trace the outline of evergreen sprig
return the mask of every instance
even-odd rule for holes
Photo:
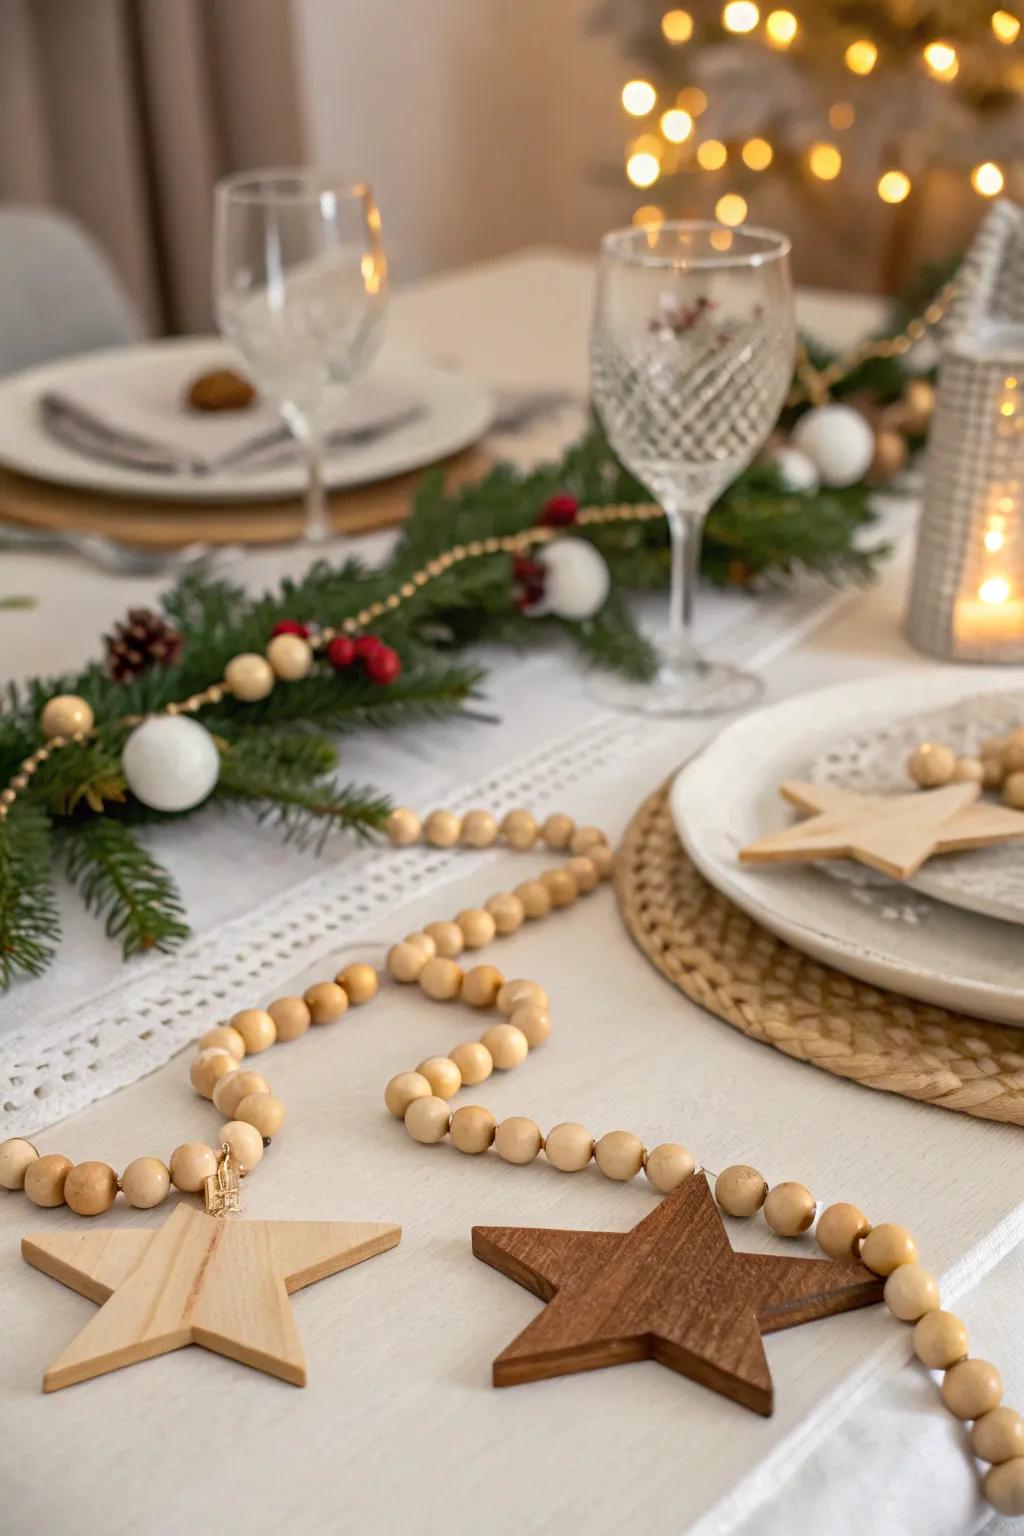
[[[53,959],[59,939],[59,923],[53,873],[53,824],[43,808],[27,799],[15,804],[0,825],[0,987],[6,989],[17,976],[40,975]]]
[[[130,826],[113,816],[96,815],[63,837],[64,870],[88,909],[104,922],[106,935],[120,944],[124,958],[152,949],[171,950],[189,934],[181,898],[169,874],[147,852]]]

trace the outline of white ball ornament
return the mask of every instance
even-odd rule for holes
[[[793,446],[809,457],[816,467],[824,484],[836,488],[852,485],[863,479],[872,463],[875,451],[875,438],[871,427],[863,415],[851,407],[840,404],[829,404],[812,408],[801,417],[792,433]]]
[[[812,493],[818,489],[820,484],[820,476],[816,465],[806,452],[792,446],[784,445],[774,450],[770,456],[770,463],[777,469],[784,488],[792,492],[805,493]]]
[[[143,722],[128,737],[122,752],[122,769],[129,788],[138,800],[156,811],[177,812],[192,809],[206,799],[217,783],[220,765],[218,750],[211,734],[199,722],[180,716],[157,716]]]
[[[598,550],[586,540],[572,537],[560,537],[542,548],[535,556],[545,571],[543,599],[528,611],[536,616],[551,614],[567,620],[583,620],[594,616],[603,606],[609,595],[611,580],[607,564]]]

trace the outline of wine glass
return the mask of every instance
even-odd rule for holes
[[[325,430],[353,381],[369,366],[380,344],[387,300],[387,272],[379,212],[368,183],[344,181],[311,168],[243,172],[219,181],[215,196],[214,290],[219,330],[240,352],[261,391],[276,404],[293,436],[303,445],[308,472],[305,538],[320,543],[331,534],[324,479]]]
[[[595,687],[605,702],[655,715],[704,715],[739,708],[757,695],[761,681],[728,665],[706,660],[693,643],[692,620],[703,522],[715,498],[747,466],[774,427],[792,380],[795,335],[788,238],[753,227],[730,229],[708,221],[671,221],[610,232],[602,241],[591,347],[591,374],[594,403],[616,455],[664,508],[671,541],[671,584],[668,636],[654,680],[643,685],[606,674]]]

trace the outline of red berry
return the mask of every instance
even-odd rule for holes
[[[562,494],[551,497],[543,506],[537,523],[542,526],[565,526],[575,523],[578,510],[578,500],[570,495]]]
[[[527,556],[520,556],[515,559],[513,566],[513,573],[516,580],[526,584],[542,584],[545,576],[545,568],[539,561]]]
[[[378,637],[371,634],[366,634],[358,637],[355,642],[355,654],[362,659],[365,660],[382,648],[383,643]]]
[[[401,673],[401,661],[397,652],[389,646],[379,643],[376,649],[364,657],[364,663],[367,674],[374,683],[384,685],[394,682]]]
[[[290,634],[299,636],[304,639],[308,638],[310,630],[308,626],[296,620],[286,618],[276,623],[271,630],[271,638],[283,634]]]
[[[326,648],[326,657],[331,667],[337,670],[342,670],[352,665],[356,658],[356,644],[349,636],[340,635],[331,640]]]

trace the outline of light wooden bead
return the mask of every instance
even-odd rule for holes
[[[410,1102],[404,1117],[405,1128],[413,1139],[424,1144],[435,1144],[443,1140],[448,1133],[451,1119],[451,1112],[445,1099],[430,1095],[416,1098]]]
[[[900,1266],[889,1275],[884,1285],[884,1299],[892,1314],[902,1321],[916,1322],[926,1314],[938,1310],[940,1305],[939,1285],[933,1273],[918,1262]]]
[[[313,652],[307,641],[301,636],[288,633],[283,633],[272,638],[266,648],[266,656],[277,678],[287,681],[295,681],[307,676],[311,669],[313,660]]]
[[[160,1204],[167,1196],[171,1183],[169,1170],[161,1160],[155,1157],[139,1157],[129,1164],[122,1174],[121,1181],[122,1192],[130,1205],[138,1209],[151,1209]]]
[[[457,959],[465,949],[465,941],[462,930],[455,921],[440,921],[425,925],[424,932],[434,941],[436,954],[442,958]]]
[[[85,1216],[99,1215],[110,1209],[116,1198],[118,1191],[117,1176],[113,1168],[100,1161],[87,1161],[73,1167],[67,1175],[64,1186],[64,1199],[69,1208],[77,1214]]]
[[[390,1113],[398,1119],[404,1119],[407,1109],[414,1099],[432,1096],[431,1084],[418,1072],[407,1071],[398,1074],[389,1081],[385,1090],[385,1103]]]
[[[887,1276],[900,1265],[912,1263],[917,1259],[917,1245],[911,1234],[904,1227],[891,1223],[884,1223],[871,1229],[861,1246],[860,1261],[879,1276]]]
[[[716,1201],[726,1213],[738,1218],[752,1217],[764,1204],[768,1193],[768,1186],[760,1172],[749,1165],[730,1165],[717,1176],[714,1192]]]
[[[954,783],[970,782],[983,783],[985,776],[984,766],[980,759],[966,756],[956,758],[951,779]]]
[[[436,1056],[423,1060],[416,1069],[417,1073],[426,1079],[434,1096],[447,1100],[454,1096],[462,1085],[462,1077],[460,1069],[451,1057],[443,1056]]]
[[[581,894],[588,894],[595,890],[600,880],[597,866],[593,859],[587,855],[577,855],[568,861],[566,868],[575,878]]]
[[[570,838],[569,845],[570,852],[574,855],[585,855],[593,848],[606,843],[605,835],[601,829],[594,826],[583,826],[576,829]]]
[[[993,790],[1002,786],[1007,775],[1002,756],[983,757],[982,762],[983,771],[982,782],[984,789]]]
[[[248,1095],[270,1092],[269,1084],[263,1076],[251,1069],[241,1069],[220,1079],[213,1090],[213,1102],[218,1111],[230,1119],[234,1118],[238,1106]]]
[[[510,1070],[521,1064],[525,1060],[529,1050],[528,1042],[524,1032],[507,1023],[492,1025],[481,1038],[481,1042],[491,1055],[495,1068],[502,1070]]]
[[[418,842],[422,832],[422,822],[418,815],[408,807],[398,807],[391,812],[386,823],[386,831],[392,845],[398,847],[408,846]]]
[[[1024,770],[1024,731],[1018,729],[1010,734],[1002,753],[1001,758],[1004,769],[1010,774]]]
[[[275,1021],[268,1011],[263,1009],[252,1008],[243,1010],[232,1017],[230,1024],[243,1039],[247,1055],[259,1053],[267,1049],[276,1042],[277,1032]]]
[[[212,1099],[214,1086],[220,1078],[239,1069],[237,1058],[220,1047],[201,1050],[190,1065],[189,1076],[191,1085],[199,1095],[207,1099]]]
[[[429,957],[424,949],[407,941],[394,945],[387,953],[386,966],[389,973],[398,982],[409,984],[418,980]]]
[[[300,996],[286,996],[269,1003],[267,1010],[276,1025],[278,1042],[289,1042],[298,1038],[308,1031],[311,1024],[311,1016],[309,1008]]]
[[[936,1310],[925,1314],[915,1327],[913,1338],[914,1351],[918,1359],[929,1369],[945,1370],[966,1357],[968,1349],[968,1333],[964,1322],[956,1315],[948,1311]]]
[[[836,1202],[825,1209],[819,1218],[815,1233],[819,1246],[831,1259],[842,1262],[852,1262],[858,1260],[861,1241],[869,1232],[869,1223],[864,1213],[850,1203]]]
[[[590,1132],[581,1124],[567,1121],[552,1128],[545,1139],[545,1154],[549,1162],[560,1171],[579,1171],[588,1166],[593,1156],[594,1140]]]
[[[542,1009],[534,1005],[528,1004],[516,1008],[509,1017],[508,1023],[522,1031],[527,1040],[529,1046],[532,1050],[545,1042],[551,1033],[550,1017],[546,1009]]]
[[[438,848],[449,848],[458,841],[461,828],[461,819],[452,812],[444,810],[436,810],[428,816],[424,825],[424,835],[428,843]]]
[[[541,829],[543,838],[548,848],[554,851],[560,851],[568,848],[576,828],[573,818],[563,813],[555,813],[548,816]]]
[[[217,1167],[217,1154],[207,1145],[195,1141],[180,1145],[172,1152],[169,1167],[171,1181],[178,1190],[185,1193],[196,1193],[203,1189],[206,1179],[214,1175]]]
[[[257,702],[267,697],[273,689],[275,678],[273,669],[266,658],[254,653],[242,653],[231,659],[225,668],[224,681],[228,691],[242,702]]]
[[[569,906],[578,898],[579,888],[575,877],[568,868],[563,867],[545,871],[540,878],[548,891],[553,907],[562,909]]]
[[[471,948],[483,947],[492,941],[496,932],[496,921],[489,912],[481,908],[465,909],[458,914],[455,920],[462,933],[466,947]]]
[[[495,1150],[504,1161],[514,1164],[523,1165],[533,1161],[539,1154],[543,1141],[540,1129],[533,1121],[525,1117],[512,1117],[498,1124],[494,1137]]]
[[[433,958],[437,955],[437,947],[435,939],[424,930],[418,930],[406,935],[404,941],[420,949],[428,959]]]
[[[1024,772],[1017,771],[1010,774],[1005,780],[1003,787],[1003,800],[1009,806],[1016,809],[1024,809]]]
[[[47,1154],[37,1158],[27,1166],[24,1176],[24,1192],[33,1203],[41,1207],[55,1207],[64,1203],[65,1181],[73,1166],[70,1159],[58,1154]]]
[[[970,1436],[973,1453],[980,1459],[996,1464],[1024,1456],[1024,1416],[1008,1406],[1000,1406],[982,1415],[974,1424]]]
[[[540,829],[535,817],[527,809],[514,809],[505,815],[501,823],[501,830],[510,846],[519,850],[529,849],[536,842]]]
[[[471,1155],[477,1155],[486,1151],[494,1141],[496,1126],[495,1116],[487,1109],[477,1106],[464,1106],[453,1114],[450,1127],[450,1135],[453,1145],[462,1152]]]
[[[243,1174],[252,1171],[263,1157],[264,1150],[262,1133],[253,1125],[241,1120],[232,1120],[221,1127],[218,1136],[218,1143],[222,1145],[227,1142]]]
[[[226,1051],[235,1058],[236,1062],[241,1061],[246,1053],[245,1041],[238,1031],[230,1026],[217,1026],[206,1031],[199,1039],[197,1044],[200,1051],[207,1049],[218,1049]]]
[[[77,733],[90,731],[94,724],[94,713],[88,702],[76,695],[58,695],[48,701],[42,710],[39,719],[40,729],[47,740],[56,736],[71,737]]]
[[[994,758],[1000,759],[1008,743],[1008,736],[995,736],[983,740],[978,749],[978,756],[983,760]]]
[[[285,1117],[285,1107],[281,1100],[272,1094],[259,1093],[245,1096],[237,1105],[234,1118],[253,1126],[263,1138],[273,1138],[283,1125]]]
[[[547,1011],[550,1006],[548,995],[537,983],[524,978],[516,978],[504,983],[497,995],[497,1007],[502,1014],[508,1017],[520,1007],[528,1006]]]
[[[492,1074],[494,1067],[493,1059],[484,1044],[478,1041],[461,1042],[450,1051],[449,1055],[461,1074],[462,1082],[465,1086],[475,1086],[484,1081]]]
[[[627,1181],[635,1177],[643,1165],[644,1150],[642,1141],[633,1134],[626,1131],[613,1131],[602,1136],[595,1144],[594,1157],[600,1170],[605,1176],[618,1181]]]
[[[21,1138],[11,1138],[0,1143],[0,1187],[10,1190],[23,1189],[27,1169],[39,1156],[38,1150],[29,1142]]]
[[[473,967],[466,972],[462,985],[461,994],[462,1000],[474,1007],[492,1007],[504,982],[504,976],[495,966],[483,964]]]
[[[513,893],[499,893],[487,900],[484,907],[494,919],[497,933],[501,935],[507,935],[516,931],[522,926],[525,919],[525,910],[521,901]]]
[[[963,1420],[975,1420],[1000,1405],[1003,1389],[1002,1378],[996,1366],[982,1359],[969,1358],[950,1367],[946,1372],[940,1389],[942,1400],[951,1413]]]
[[[907,768],[911,777],[919,786],[927,788],[944,786],[950,782],[954,770],[956,758],[951,748],[941,744],[925,742],[919,745],[910,756],[907,763]]]
[[[1007,1516],[1019,1516],[1024,1514],[1024,1456],[1016,1457],[990,1469],[984,1478],[984,1491],[986,1499],[998,1513]]]
[[[765,1221],[777,1235],[789,1237],[798,1236],[810,1227],[814,1219],[816,1204],[811,1191],[798,1182],[787,1181],[771,1188],[765,1199],[763,1211]]]
[[[615,864],[615,855],[613,850],[605,844],[602,844],[591,848],[586,856],[592,861],[596,868],[600,879],[604,880],[609,878],[613,872]]]
[[[419,985],[428,996],[439,1001],[451,1000],[459,996],[464,974],[460,965],[453,960],[437,957],[427,960],[419,976]]]
[[[551,895],[541,880],[534,879],[526,881],[515,887],[514,894],[522,904],[525,916],[528,920],[536,920],[545,916],[551,911]]]
[[[657,1146],[648,1153],[645,1166],[646,1177],[659,1192],[669,1194],[694,1172],[695,1162],[688,1150],[679,1144],[665,1143]]]
[[[460,835],[461,841],[467,846],[477,848],[486,848],[493,844],[498,834],[498,824],[496,819],[490,812],[483,810],[471,810],[463,817]]]
[[[312,1024],[317,1025],[329,1024],[336,1021],[344,1015],[350,1003],[345,992],[337,983],[324,981],[313,985],[304,992],[303,999],[309,1009]]]
[[[377,995],[379,985],[377,971],[372,965],[364,962],[356,962],[347,966],[338,974],[336,981],[344,990],[351,1004],[359,1006],[368,1003]]]

